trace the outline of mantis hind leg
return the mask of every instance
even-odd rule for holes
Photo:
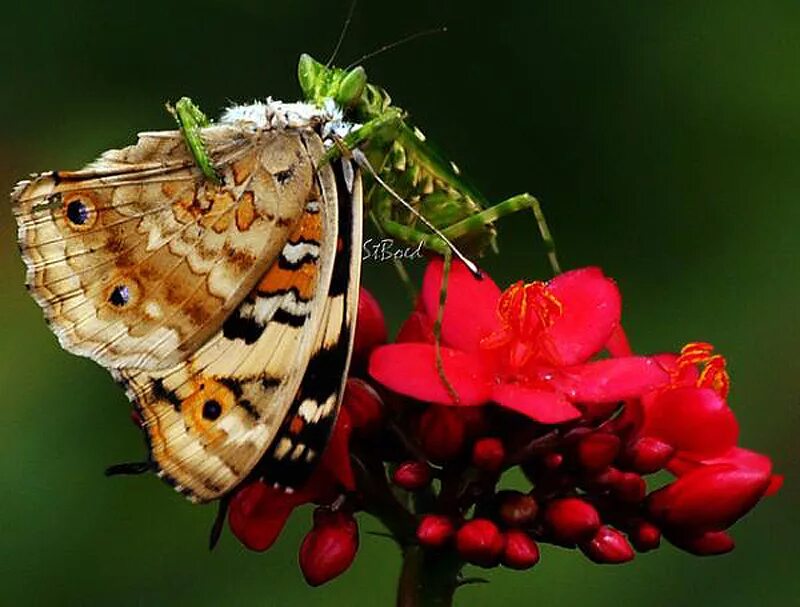
[[[441,332],[448,287],[449,275],[452,264],[452,254],[448,249],[444,254],[444,259],[437,311],[437,316],[433,326],[433,330],[435,351],[435,360],[437,372],[449,395],[455,404],[460,403],[460,398],[457,392],[447,377],[445,371],[441,351]]]
[[[200,133],[201,129],[210,125],[210,121],[202,111],[187,97],[182,97],[173,108],[168,108],[177,121],[187,147],[204,176],[214,184],[220,184],[221,180],[215,169],[206,149]]]
[[[448,238],[455,239],[482,229],[487,225],[503,217],[522,210],[530,209],[534,214],[550,265],[554,274],[560,274],[561,270],[557,255],[555,243],[538,200],[527,192],[509,198],[495,205],[441,230]]]

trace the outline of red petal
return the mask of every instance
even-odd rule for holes
[[[293,509],[306,501],[304,496],[286,493],[282,490],[270,487],[258,480],[244,487],[232,498],[228,515],[229,524],[232,532],[250,550],[262,551],[268,549],[276,540]]]
[[[623,357],[603,360],[565,368],[556,369],[542,377],[573,402],[598,403],[612,402],[637,397],[667,383],[669,379],[669,375],[656,360],[648,357]]]
[[[348,410],[341,408],[331,438],[322,457],[319,470],[324,468],[327,473],[340,482],[342,486],[351,491],[355,489],[355,482],[350,460],[349,442],[352,426]]]
[[[369,353],[374,347],[386,343],[387,333],[385,319],[379,304],[372,294],[368,292],[365,288],[361,287],[359,292],[358,309],[353,348],[353,354],[354,366],[365,360]]]
[[[667,539],[675,546],[697,556],[714,556],[727,553],[734,549],[735,545],[733,538],[723,531],[709,531],[703,533],[692,535],[693,534],[684,535],[672,532],[668,534]]]
[[[702,458],[696,454],[687,453],[678,455],[670,460],[668,470],[676,476],[682,476],[694,469],[704,465],[723,464],[731,464],[739,468],[748,469],[769,476],[770,482],[764,496],[770,496],[776,493],[782,486],[784,479],[782,475],[772,474],[772,461],[768,456],[746,449],[734,447],[722,455],[711,458]]]
[[[553,349],[564,365],[572,365],[584,362],[593,355],[603,349],[620,321],[621,311],[621,297],[615,282],[604,276],[600,268],[591,267],[571,271],[560,275],[548,283],[549,290],[562,304],[564,310],[547,332],[552,342]]]
[[[656,437],[682,451],[681,455],[694,454],[706,457],[724,454],[737,443],[739,428],[733,413],[724,400],[715,391],[705,388],[684,387],[664,391],[655,398],[646,411],[645,425],[642,434]]]
[[[483,279],[479,280],[460,262],[454,261],[449,275],[446,303],[443,319],[442,334],[443,341],[449,346],[466,351],[476,350],[483,337],[500,329],[497,312],[500,290],[491,278],[484,273]],[[441,259],[434,259],[428,266],[423,281],[421,296],[425,311],[429,319],[437,318],[439,304],[443,263]]]
[[[423,343],[434,343],[433,322],[423,311],[414,310],[404,322],[397,335],[395,341],[398,343],[410,342]]]
[[[440,348],[446,377],[459,396],[459,402],[455,404],[437,370],[434,346],[426,344],[404,343],[379,347],[373,353],[370,360],[369,372],[372,377],[394,391],[419,400],[443,404],[478,405],[486,403],[490,399],[493,376],[478,356],[444,347]]]
[[[526,387],[519,384],[500,384],[494,388],[492,395],[493,400],[499,404],[529,417],[538,422],[548,424],[557,424],[576,419],[581,416],[581,412],[564,398],[561,394],[544,390]]]
[[[623,325],[617,325],[612,332],[605,346],[606,350],[614,357],[624,357],[634,355],[626,334],[622,326]]]
[[[770,484],[769,474],[753,469],[743,468],[728,464],[715,464],[696,468],[688,472],[672,483],[652,493],[648,498],[648,511],[656,520],[674,528],[708,530],[722,530],[727,528],[751,509],[764,495]]]
[[[784,475],[771,475],[770,479],[770,483],[764,495],[766,497],[773,495],[778,492],[783,485],[784,481]]]

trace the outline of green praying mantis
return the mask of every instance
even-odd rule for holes
[[[341,155],[349,156],[360,166],[367,179],[364,200],[366,214],[381,235],[409,245],[418,246],[445,257],[438,317],[433,328],[438,353],[447,283],[453,256],[459,258],[478,276],[479,270],[466,255],[480,257],[490,249],[497,250],[495,222],[500,218],[522,211],[533,212],[553,273],[560,273],[554,242],[538,200],[528,193],[517,194],[493,205],[462,176],[457,166],[444,158],[417,127],[410,123],[406,112],[394,104],[385,89],[369,81],[363,66],[339,68],[318,61],[303,53],[298,64],[298,80],[303,93],[303,103],[320,108],[331,107],[353,126],[329,148],[323,161],[330,161]],[[212,123],[189,98],[184,97],[177,102],[173,110],[188,148],[205,177],[217,183],[218,177],[203,144],[202,129]],[[437,367],[445,385],[456,403],[459,398],[445,376],[440,355],[437,355]],[[399,260],[393,260],[401,279],[413,291],[404,268]]]

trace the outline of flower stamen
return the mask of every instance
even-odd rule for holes
[[[730,387],[730,377],[727,371],[725,358],[719,354],[714,354],[714,346],[705,342],[691,342],[682,348],[677,361],[677,368],[673,373],[673,382],[688,366],[701,366],[700,374],[696,383],[697,387],[711,388],[723,398],[727,397]]]
[[[559,299],[549,290],[546,283],[539,281],[526,284],[519,280],[501,294],[497,307],[497,312],[502,328],[484,338],[480,345],[488,350],[508,346],[509,364],[515,368],[521,368],[536,354],[546,354],[549,349],[543,335],[563,313],[563,306]]]

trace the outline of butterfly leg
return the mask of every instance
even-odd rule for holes
[[[218,184],[222,181],[214,168],[200,133],[201,129],[210,125],[210,121],[200,109],[187,97],[182,97],[171,110],[179,125],[186,144],[196,163],[206,178],[213,183]]]

